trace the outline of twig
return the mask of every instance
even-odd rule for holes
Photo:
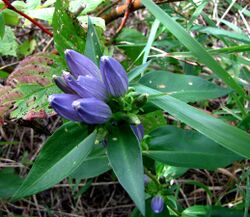
[[[127,21],[132,8],[133,2],[133,0],[126,0],[127,7],[124,13],[124,16],[120,25],[116,32],[116,34],[119,34],[125,25]]]
[[[86,4],[84,3],[83,2],[73,14],[75,18],[76,17],[79,16],[82,11],[86,8]]]
[[[96,17],[99,17],[100,16],[111,8],[118,4],[121,0],[117,0],[115,1],[111,4],[106,6],[99,11],[97,12]]]
[[[42,30],[43,31],[52,37],[53,37],[53,33],[46,29],[43,25],[39,23],[35,20],[26,14],[21,11],[18,10],[13,6],[11,4],[8,0],[3,0],[3,1],[5,4],[5,8],[7,8],[13,11],[14,11],[20,15],[27,19]]]
[[[114,9],[113,9],[107,14],[105,14],[101,16],[105,21],[106,24],[108,24],[118,18],[124,16],[124,14],[127,8],[127,3],[124,4],[119,6],[118,6]],[[131,6],[131,12],[144,8],[144,6],[141,2],[141,0],[134,0]],[[185,0],[158,0],[154,2],[157,4],[170,3],[174,2],[187,1]]]

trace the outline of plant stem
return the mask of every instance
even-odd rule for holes
[[[154,181],[157,186],[159,187],[159,182],[158,181],[152,173],[145,167],[144,168],[144,173],[149,177],[153,180],[151,181]]]
[[[3,0],[3,1],[5,4],[5,8],[7,8],[13,11],[14,11],[20,15],[27,19],[42,30],[43,31],[52,37],[53,37],[53,33],[46,29],[43,25],[39,23],[35,20],[26,14],[21,11],[18,10],[13,6],[11,4],[8,0]]]

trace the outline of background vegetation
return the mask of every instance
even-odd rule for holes
[[[147,168],[146,173],[159,184],[167,196],[165,213],[155,215],[150,208],[150,200],[146,201],[146,216],[175,216],[190,217],[209,216],[218,217],[222,216],[243,217],[249,216],[250,195],[249,169],[250,145],[249,131],[250,127],[249,102],[250,72],[250,6],[248,1],[239,0],[213,1],[200,0],[176,1],[171,0],[154,2],[147,0],[130,2],[94,0],[48,0],[0,1],[0,147],[0,216],[141,216],[133,202],[120,185],[115,175],[110,169],[107,158],[102,155],[94,155],[83,163],[74,173],[67,174],[63,172],[55,178],[51,178],[54,172],[53,167],[60,161],[57,171],[64,169],[68,152],[55,154],[62,144],[72,144],[72,150],[85,135],[76,131],[65,134],[64,129],[76,129],[75,125],[69,122],[59,128],[66,121],[58,117],[50,107],[47,99],[50,94],[60,92],[52,78],[53,74],[59,76],[67,68],[64,58],[64,50],[70,48],[86,55],[98,64],[101,55],[112,55],[122,63],[128,73],[130,83],[138,93],[150,93],[150,106],[144,108],[147,114],[140,117],[145,128],[145,144],[149,145],[149,150],[143,152],[144,163]],[[38,159],[33,169],[33,179],[25,179],[41,150],[45,154],[41,165]],[[61,139],[56,143],[46,139],[52,134]],[[154,193],[155,186],[151,185],[147,193]],[[43,176],[47,178],[37,183],[38,178]],[[151,112],[152,104],[159,108]],[[45,143],[48,148],[50,143],[51,149],[43,149]],[[79,141],[72,142],[72,138],[78,138]]]

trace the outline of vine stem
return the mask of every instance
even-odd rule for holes
[[[11,4],[9,1],[10,0],[3,0],[4,4],[5,2],[5,8],[3,9],[7,8],[13,11],[14,11],[20,15],[27,19],[42,30],[43,31],[50,36],[53,37],[53,33],[48,30],[41,24],[26,14],[21,11],[18,10],[12,5]]]

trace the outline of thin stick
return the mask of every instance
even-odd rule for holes
[[[101,17],[105,20],[105,23],[108,24],[118,18],[124,16],[124,14],[127,8],[127,4],[126,3],[119,6],[114,9],[111,10],[110,13],[102,15]],[[131,6],[131,12],[133,12],[140,9],[144,8],[144,6],[141,2],[141,0],[134,0]],[[155,1],[156,4],[160,4],[167,3],[178,2],[185,1],[187,0],[159,0]]]
[[[116,34],[119,34],[123,28],[126,24],[127,21],[132,8],[133,2],[132,0],[127,0],[127,7],[124,13],[124,16],[120,25],[116,32]]]
[[[6,8],[10,9],[10,10],[14,11],[20,15],[27,19],[42,30],[43,31],[52,37],[53,37],[53,33],[46,29],[43,25],[39,23],[35,20],[26,14],[18,10],[13,6],[12,6],[8,0],[3,0],[3,1],[5,4]]]

